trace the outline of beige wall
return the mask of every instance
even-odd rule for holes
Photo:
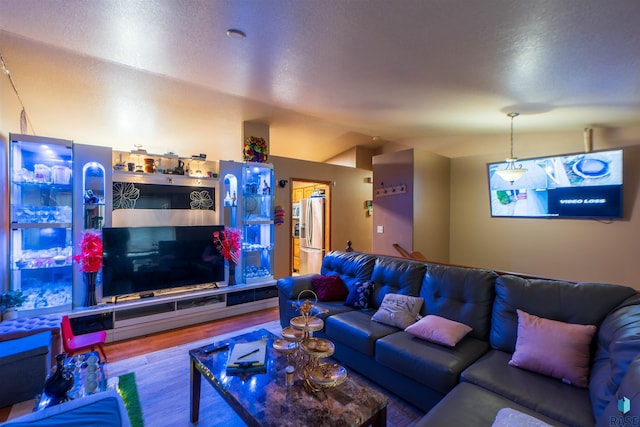
[[[276,249],[274,274],[276,278],[284,277],[290,274],[291,258],[291,214],[290,210],[291,202],[291,183],[293,179],[298,179],[312,181],[332,181],[331,192],[331,250],[345,250],[347,240],[352,240],[354,250],[365,252],[371,252],[371,217],[367,216],[367,210],[365,206],[365,200],[372,198],[372,184],[367,182],[366,178],[373,176],[371,171],[335,165],[305,161],[275,156],[270,156],[270,161],[274,166],[276,183],[283,178],[289,181],[285,188],[276,187],[275,198],[275,203],[284,207],[286,211],[285,223],[281,226],[276,227],[275,236],[275,245]]]
[[[325,161],[325,163],[353,167],[361,169],[372,170],[372,157],[374,154],[373,150],[360,146],[356,146]]]
[[[414,219],[413,198],[414,182],[413,178],[414,164],[414,150],[403,150],[376,156],[373,159],[374,194],[373,199],[373,228],[372,249],[374,253],[397,256],[399,255],[392,245],[397,244],[409,252],[413,251],[413,223]],[[375,196],[375,189],[386,188],[399,185],[407,185],[406,193],[393,195]],[[382,233],[377,229],[382,226]]]
[[[575,281],[596,281],[628,285],[640,290],[640,270],[637,257],[640,252],[640,217],[635,214],[639,209],[638,186],[640,175],[640,146],[629,146],[632,140],[616,140],[616,133],[598,132],[596,149],[627,145],[624,151],[624,219],[609,221],[561,219],[490,218],[486,163],[501,160],[496,155],[456,158],[451,160],[451,186],[450,263],[483,267],[552,277]],[[546,135],[529,135],[524,139],[532,143],[525,146],[528,157],[581,151],[581,132]],[[533,141],[538,141],[539,148],[534,148]]]
[[[450,159],[431,153],[419,150],[414,150],[414,184],[413,195],[414,199],[413,240],[413,250],[421,252],[427,259],[436,262],[449,262],[449,253],[450,249],[449,234],[450,212]]]
[[[392,246],[396,243],[409,252],[420,251],[427,259],[437,262],[449,262],[449,201],[450,159],[431,153],[419,150],[410,149],[399,151],[390,151],[373,158],[374,189],[402,185],[406,185],[406,193],[394,195],[376,196],[374,191],[374,217],[372,249],[374,253],[398,256],[398,252]],[[383,227],[382,233],[378,233],[378,226]]]

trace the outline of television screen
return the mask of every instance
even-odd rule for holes
[[[623,150],[605,151],[518,160],[515,165],[528,170],[521,178],[511,183],[499,176],[496,172],[507,167],[506,162],[488,164],[488,172],[490,192],[491,217],[541,217],[564,218],[622,218],[623,170]]]
[[[149,292],[165,289],[222,282],[225,278],[224,259],[213,242],[213,232],[225,230],[221,224],[212,226],[169,226],[147,227],[106,227],[102,230],[104,258],[103,273],[103,297],[110,297]]]

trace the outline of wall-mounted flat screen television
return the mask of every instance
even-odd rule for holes
[[[503,179],[496,172],[507,167],[506,162],[488,164],[488,173],[490,193],[491,217],[538,217],[561,218],[622,218],[623,178],[623,149],[614,150],[572,154],[552,157],[544,157],[518,160],[515,165],[527,170],[520,179],[512,183]]]
[[[223,225],[209,226],[169,226],[147,227],[105,227],[102,231],[104,259],[103,274],[103,297],[115,297],[134,294],[149,294],[155,291],[199,285],[209,285],[224,281],[225,277],[224,259],[213,242],[213,232],[225,230]]]

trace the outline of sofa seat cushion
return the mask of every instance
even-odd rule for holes
[[[531,416],[553,426],[562,427],[566,425],[545,416],[481,387],[468,383],[462,383],[457,386],[437,404],[417,423],[415,427],[434,427],[463,426],[486,427],[492,426],[499,411],[504,408],[510,408]]]
[[[325,334],[331,339],[339,342],[344,345],[360,352],[368,356],[373,357],[375,348],[375,342],[380,338],[400,330],[398,328],[373,321],[371,318],[373,311],[369,310],[355,310],[338,314],[328,317],[325,323]]]
[[[462,371],[489,350],[488,342],[469,337],[465,337],[453,348],[423,340],[403,331],[395,333],[382,337],[376,342],[375,355],[375,360],[379,363],[388,367],[401,374],[426,385],[441,393],[448,393],[458,382]]]
[[[508,365],[511,354],[495,350],[492,350],[462,372],[461,381],[472,383],[505,397],[519,404],[551,418],[573,426],[593,426],[595,422],[592,412],[588,390],[575,387],[561,382],[556,379]]]
[[[337,314],[352,311],[356,310],[355,309],[344,305],[342,301],[330,301],[320,302],[320,301],[314,304],[313,313],[318,317],[325,320],[329,317]],[[299,313],[296,314],[299,315]]]

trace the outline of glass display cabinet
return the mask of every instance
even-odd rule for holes
[[[220,164],[221,190],[221,222],[227,227],[232,227],[240,229],[242,233],[242,246],[239,267],[235,272],[240,275],[238,282],[243,283],[255,283],[273,279],[274,221],[274,174],[273,165],[264,163],[223,161]]]
[[[246,162],[243,168],[242,203],[242,232],[243,236],[242,247],[242,282],[247,283],[273,278],[273,267],[272,263],[273,255],[274,229],[274,196],[273,185],[274,177],[273,166],[270,164]]]
[[[22,292],[26,300],[19,310],[47,309],[71,305],[72,300],[73,208],[72,161],[72,141],[13,134],[10,137],[9,175],[10,185],[10,220],[9,261],[12,290]]]

